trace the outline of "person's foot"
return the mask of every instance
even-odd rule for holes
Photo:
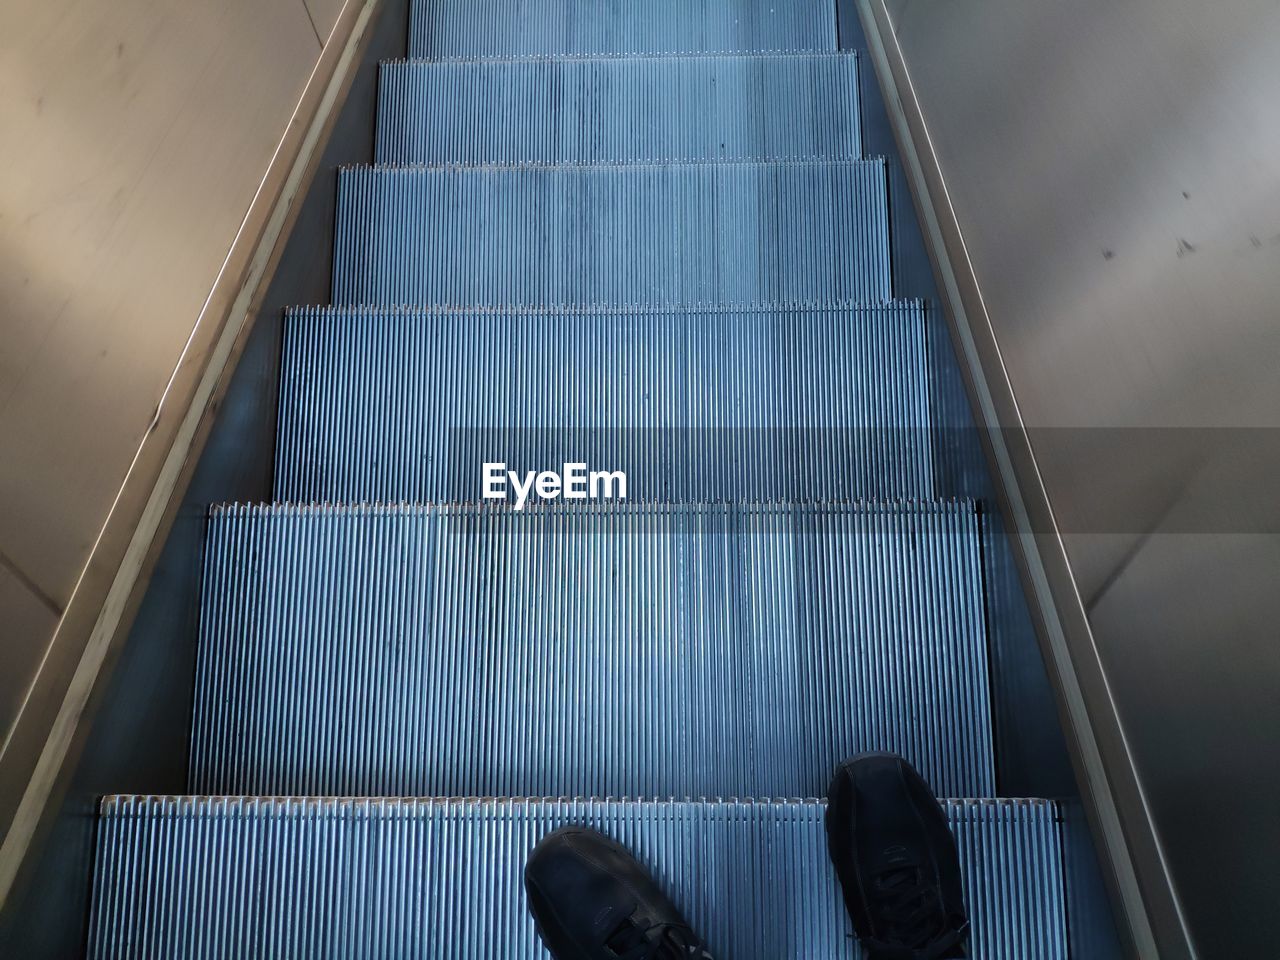
[[[868,960],[947,960],[966,957],[963,946],[968,929],[957,850],[945,813],[926,782],[906,760],[893,754],[865,754],[848,760],[837,769],[829,791],[826,824],[829,850],[853,925]]]
[[[703,945],[676,908],[639,863],[623,847],[592,829],[568,826],[544,836],[529,856],[524,877],[530,907],[541,939],[556,960],[712,960]]]

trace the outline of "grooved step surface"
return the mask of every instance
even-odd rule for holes
[[[224,797],[105,797],[98,817],[88,955],[93,959],[548,960],[527,913],[521,868],[540,836],[569,822],[596,826],[636,851],[708,939],[717,960],[828,960],[859,955],[826,852],[822,802],[736,798],[821,796],[836,763],[861,750],[891,750],[913,761],[941,796],[989,796],[995,792],[980,520],[975,503],[934,501],[926,315],[919,304],[892,302],[886,162],[861,157],[858,60],[838,51],[834,0],[410,0],[409,57],[380,72],[375,167],[343,169],[338,176],[331,294],[340,307],[294,310],[287,315],[275,492],[297,504],[214,507],[208,525],[190,762],[191,789]],[[946,801],[962,854],[974,960],[1068,960],[1058,809],[1046,801]],[[575,463],[628,475],[624,500],[478,505],[486,461],[523,473]]]
[[[432,958],[436,960],[548,960],[528,916],[521,872],[528,853],[545,832],[566,824],[587,824],[610,834],[637,854],[705,938],[717,960],[830,960],[858,955],[825,848],[824,805],[816,802],[608,803],[556,801],[108,798],[102,803],[89,956],[95,960],[168,957],[200,958]],[[971,960],[1066,960],[1057,811],[1045,801],[952,802],[946,805],[960,850],[972,927]]]
[[[379,163],[467,164],[668,162],[714,160],[858,159],[860,152],[857,61],[852,53],[796,56],[679,57],[449,62],[391,62],[380,67],[376,157]]]
[[[792,507],[596,505],[514,511],[472,507],[227,507],[211,518],[192,752],[192,789],[199,793],[478,796],[822,796],[835,763],[860,750],[893,750],[914,761],[941,796],[982,796],[994,793],[977,518],[969,503]]]
[[[461,502],[482,500],[482,464],[502,462],[521,473],[574,461],[627,473],[629,498],[672,501],[833,500],[867,497],[927,497],[933,492],[925,312],[919,303],[893,303],[869,307],[782,305],[664,310],[431,311],[366,308],[310,308],[291,311],[286,318],[276,488],[279,501]]]
[[[429,59],[566,55],[835,50],[837,46],[836,4],[830,0],[650,0],[640,3],[611,0],[431,0],[415,0],[411,6],[409,55]]]
[[[333,277],[335,303],[524,306],[783,302],[878,301],[891,298],[885,170],[882,160],[845,162],[741,163],[606,167],[448,168],[352,168],[340,172]]]

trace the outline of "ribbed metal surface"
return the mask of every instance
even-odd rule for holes
[[[95,960],[138,958],[434,958],[438,960],[548,960],[528,916],[521,872],[528,853],[543,834],[566,823],[584,823],[605,831],[638,854],[706,938],[717,960],[826,960],[857,955],[825,846],[824,806],[818,802],[612,803],[559,801],[108,798],[102,804],[89,956]],[[949,802],[948,810],[961,852],[972,925],[971,960],[1066,960],[1058,823],[1053,805],[1042,802]]]
[[[837,47],[836,4],[827,0],[646,0],[642,4],[609,0],[414,0],[411,8],[409,55],[430,59],[564,55],[833,50]]]
[[[942,796],[988,796],[993,792],[985,641],[976,514],[967,502],[833,507],[613,505],[527,510],[408,506],[343,508],[247,506],[218,509],[211,521],[192,755],[192,790],[203,793],[441,796],[801,796],[822,794],[836,762],[859,749],[895,749],[915,762]]]
[[[303,308],[286,316],[277,467],[277,500],[322,502],[475,501],[482,499],[481,464],[502,462],[521,473],[577,461],[627,472],[630,498],[678,501],[855,499],[861,497],[928,497],[932,491],[926,323],[920,303],[892,303],[873,307],[792,305],[664,310],[433,311],[366,308]]]
[[[469,796],[674,797],[815,796],[843,757],[866,748],[902,752],[946,795],[994,793],[980,538],[972,503],[856,501],[861,496],[928,497],[933,491],[925,324],[919,304],[892,303],[884,162],[860,160],[857,60],[836,52],[836,4],[827,0],[413,0],[409,61],[382,67],[377,160],[402,165],[341,171],[332,287],[336,303],[385,306],[295,310],[287,319],[276,492],[296,501],[477,500],[482,462],[542,470],[570,459],[629,474],[631,503],[590,506],[228,506],[210,517],[191,757],[192,788],[260,798],[105,798],[98,827],[90,958],[437,958],[441,960],[547,960],[528,917],[520,873],[529,850],[548,829],[585,822],[615,835],[648,862],[723,960],[820,960],[857,954],[826,852],[820,802],[464,799]],[[1067,960],[1057,810],[1048,802],[950,801],[947,809],[962,851],[976,960]],[[334,794],[456,799],[332,799]]]
[[[376,157],[380,163],[466,164],[671,162],[709,160],[857,159],[860,155],[857,62],[853,54],[680,57],[448,62],[394,62],[381,65]]]
[[[642,166],[483,168],[352,168],[340,172],[333,283],[335,303],[534,306],[573,304],[672,304],[850,300],[877,301],[890,298],[885,167],[880,160],[842,162],[730,163]]]

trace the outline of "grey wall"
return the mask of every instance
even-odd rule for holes
[[[869,155],[885,155],[889,169],[895,294],[926,299],[929,305],[933,400],[936,431],[937,490],[944,496],[973,497],[982,504],[986,601],[988,608],[993,718],[998,789],[1002,796],[1054,798],[1062,807],[1069,932],[1073,955],[1090,960],[1112,960],[1120,955],[1121,946],[1093,837],[1082,808],[1080,788],[1073,771],[1054,696],[1004,520],[997,508],[997,495],[975,423],[924,238],[913,205],[908,180],[870,58],[864,57],[861,74],[865,148]],[[866,37],[853,0],[839,0],[841,47],[867,52]]]
[[[930,199],[958,229],[947,237],[951,260],[976,283],[964,291],[966,313],[979,331],[984,371],[1011,391],[1001,426],[1026,433],[1035,464],[1018,464],[1022,486],[1049,505],[1034,517],[1041,547],[1064,554],[1070,574],[1053,585],[1060,608],[1078,608],[1080,628],[1068,631],[1076,653],[1097,660],[1088,703],[1095,717],[1111,712],[1117,722],[1103,751],[1111,774],[1129,764],[1135,789],[1120,791],[1126,838],[1138,855],[1141,894],[1155,903],[1163,873],[1176,896],[1158,924],[1185,928],[1199,956],[1212,959],[1275,955],[1280,923],[1273,905],[1280,895],[1277,736],[1280,728],[1280,499],[1274,495],[1280,459],[1280,11],[1274,0],[1054,0],[885,0],[895,49],[906,69],[898,92],[924,121],[919,140],[936,161],[943,186]],[[1153,827],[1151,845],[1141,840],[1139,818]]]
[[[54,958],[79,956],[84,943],[97,799],[107,793],[185,793],[198,625],[198,603],[208,505],[229,500],[269,500],[271,496],[283,307],[294,304],[328,302],[337,165],[372,160],[377,60],[404,56],[407,30],[407,0],[390,0],[384,6],[368,50],[287,245],[194,476],[88,736],[72,785],[38,858],[21,878],[0,920],[0,956]]]
[[[86,708],[101,697],[105,665],[116,658],[212,421],[217,402],[293,220],[381,0],[231,0],[215,4],[160,0],[89,4],[53,0],[18,0],[0,6],[0,270],[0,669],[0,905],[5,904],[29,851],[71,778]]]
[[[137,0],[90,5],[63,0],[8,0],[0,9],[0,261],[0,509],[0,618],[5,625],[0,675],[0,754],[80,580],[172,375],[312,71],[343,6],[333,0],[229,0],[216,4]]]
[[[958,363],[951,342],[933,272],[874,70],[864,55],[860,73],[865,153],[886,158],[890,184],[891,229],[895,296],[925,300],[929,306],[933,422],[936,426],[937,486],[940,496],[976,498],[985,506],[986,586],[992,642],[993,696],[999,787],[1003,796],[1072,797],[1077,792],[1046,673],[1017,572],[1000,517],[994,510],[995,492],[974,423]],[[852,3],[839,4],[840,47],[865,53],[867,49],[862,27]]]

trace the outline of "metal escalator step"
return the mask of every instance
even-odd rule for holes
[[[840,162],[726,163],[573,167],[437,168],[350,168],[340,171],[333,278],[335,303],[522,306],[860,301],[879,301],[891,298],[885,170],[882,160]]]
[[[429,59],[574,55],[833,50],[837,47],[836,4],[826,0],[647,0],[643,3],[626,3],[616,0],[495,0],[415,0],[411,6],[409,55]]]
[[[673,162],[711,160],[857,159],[860,154],[857,61],[854,54],[818,54],[444,62],[384,62],[380,72],[376,159],[380,163],[468,164]]]
[[[933,489],[925,309],[918,301],[868,306],[840,304],[625,310],[618,308],[540,311],[302,308],[286,317],[275,497],[289,502],[466,502],[482,500],[481,464],[501,462],[520,472],[576,460],[627,472],[630,498],[679,502],[858,499],[862,496],[928,498]]]
[[[192,792],[229,794],[668,797],[820,795],[837,761],[863,749],[895,750],[914,761],[941,795],[988,796],[994,792],[978,524],[971,503],[673,506],[616,503],[512,509],[470,506],[229,506],[215,510],[210,522],[192,748]]]
[[[521,872],[528,853],[543,834],[564,824],[588,824],[619,839],[647,865],[721,960],[828,960],[857,954],[848,937],[850,926],[826,852],[821,802],[635,803],[539,800],[443,800],[107,797],[101,806],[89,951],[90,960],[167,957],[240,958],[432,958],[440,960],[547,960],[528,914]],[[1067,960],[1059,828],[1054,805],[1041,801],[949,801],[946,807],[961,851],[973,960]]]

